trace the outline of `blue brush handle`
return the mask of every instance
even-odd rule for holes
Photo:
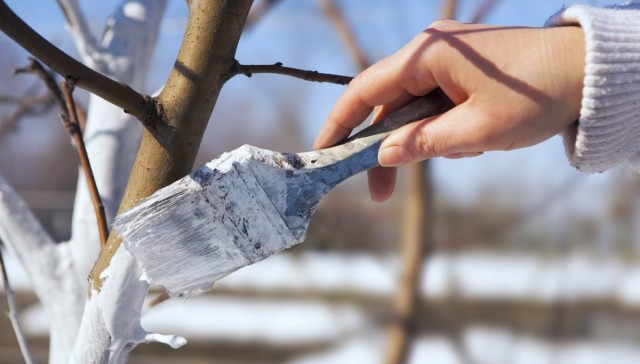
[[[412,122],[418,121],[444,113],[456,105],[449,99],[441,89],[436,89],[430,93],[391,113],[378,122],[366,128],[347,139],[339,145],[318,151],[296,154],[306,166],[315,173],[320,173],[322,178],[330,189],[345,179],[362,171],[375,167],[379,165],[377,156],[381,143],[392,131]]]

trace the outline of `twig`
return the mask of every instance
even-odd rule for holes
[[[72,88],[68,81],[63,81],[60,87],[69,111],[69,118],[61,115],[62,122],[69,132],[73,139],[80,161],[92,199],[102,246],[104,249],[108,238],[108,229],[106,220],[106,216],[103,204],[98,191],[94,176],[92,171],[82,135],[80,130],[76,108],[72,95]]]
[[[13,327],[18,343],[24,359],[27,364],[35,363],[22,328],[18,318],[17,307],[15,301],[14,293],[9,283],[7,272],[5,267],[1,249],[0,250],[0,271],[2,278],[3,285],[8,305],[8,310],[7,314]]]
[[[148,96],[140,94],[125,84],[113,80],[93,70],[74,59],[42,37],[21,19],[7,6],[5,2],[0,0],[0,29],[22,47],[66,79],[72,80],[74,84],[112,103],[141,120],[146,127],[150,126],[154,120],[160,119],[159,110],[154,99]]]
[[[482,22],[493,8],[498,4],[499,0],[485,0],[480,3],[474,12],[470,20],[470,23],[478,23]]]
[[[68,109],[61,91],[57,84],[54,74],[50,71],[44,68],[41,63],[32,57],[28,57],[29,63],[26,67],[20,68],[16,68],[14,71],[14,75],[29,73],[39,77],[45,84],[45,85],[54,97],[60,108],[67,117],[69,116],[69,111]]]
[[[164,291],[148,302],[147,306],[147,310],[148,310],[164,302],[170,298],[169,294],[165,291]]]
[[[333,0],[321,0],[320,3],[327,17],[336,28],[346,47],[354,61],[360,70],[367,68],[370,64],[360,47],[359,47],[354,35],[342,13]]]
[[[454,19],[457,8],[457,5],[458,1],[456,0],[445,0],[443,6],[441,14],[441,18],[444,19]]]
[[[245,24],[244,31],[254,26],[259,20],[263,18],[263,16],[277,4],[281,0],[263,0],[254,5],[248,15]]]
[[[51,109],[54,104],[52,94],[45,94],[45,95],[34,98],[23,99],[18,101],[18,108],[0,124],[0,136],[4,133],[15,126],[22,117],[29,115],[37,115],[45,113]],[[36,108],[37,106],[41,106],[41,108]]]
[[[302,79],[307,81],[332,83],[342,85],[346,85],[353,79],[350,76],[322,73],[315,71],[303,70],[284,66],[281,62],[269,65],[243,65],[236,62],[230,71],[230,77],[241,74],[251,78],[254,74],[265,73],[278,74],[290,76]]]

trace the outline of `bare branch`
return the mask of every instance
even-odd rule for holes
[[[23,99],[8,95],[0,95],[0,103],[3,104],[17,104],[21,103],[22,100]]]
[[[62,122],[69,132],[73,139],[80,161],[92,199],[102,246],[104,249],[108,238],[108,229],[106,220],[106,216],[103,203],[99,194],[94,176],[90,164],[79,124],[77,112],[73,98],[71,85],[66,81],[61,82],[61,88],[69,113],[69,117],[61,115]]]
[[[21,19],[8,7],[4,1],[0,1],[0,29],[11,38],[32,54],[65,78],[72,80],[74,84],[101,97],[140,119],[147,126],[154,120],[159,120],[157,103],[152,98],[137,92],[125,84],[117,82],[89,68],[68,55],[42,37]]]
[[[281,0],[263,0],[253,6],[250,11],[246,21],[244,30],[248,29],[254,26],[259,20],[263,18],[263,16],[277,4]]]
[[[474,12],[469,22],[472,23],[479,23],[483,21],[489,13],[499,2],[499,0],[483,0],[478,6]]]
[[[367,59],[362,50],[359,46],[351,29],[342,13],[333,0],[321,0],[320,3],[327,17],[336,28],[352,58],[360,70],[363,70],[371,64]]]
[[[35,98],[30,98],[19,100],[17,109],[6,118],[0,125],[0,135],[1,135],[14,127],[23,117],[31,115],[40,115],[49,111],[54,106],[54,97],[50,94],[46,94]]]
[[[1,249],[0,250],[0,274],[2,277],[3,286],[8,305],[8,310],[7,314],[13,327],[18,343],[26,364],[30,364],[34,363],[33,357],[32,355],[22,328],[18,318],[17,307],[15,301],[14,293],[9,283],[7,272],[5,267]]]
[[[239,74],[242,74],[248,77],[251,77],[255,74],[265,73],[286,75],[305,80],[307,81],[332,83],[342,85],[346,85],[353,79],[350,76],[322,73],[316,71],[304,70],[283,66],[283,64],[279,62],[271,65],[244,65],[237,63],[231,69],[229,77],[232,77]]]
[[[61,110],[68,118],[69,112],[61,91],[57,84],[54,74],[48,70],[38,61],[32,57],[28,57],[29,63],[26,67],[14,69],[14,75],[26,73],[33,74],[41,79],[45,84],[45,85],[54,97]]]
[[[457,5],[458,1],[456,0],[445,0],[442,11],[441,16],[442,19],[454,19],[457,8]]]

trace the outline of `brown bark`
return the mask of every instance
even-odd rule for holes
[[[252,4],[252,0],[230,0],[224,1],[192,0],[190,4],[190,12],[184,38],[175,65],[163,90],[157,99],[159,105],[163,108],[164,122],[155,124],[145,130],[121,206],[119,211],[124,211],[159,189],[188,174],[191,170],[207,124],[221,89],[228,78],[235,61],[235,52],[247,15]],[[105,248],[95,266],[90,279],[93,289],[99,290],[101,286],[100,274],[109,264],[111,258],[120,245],[121,239],[113,230]]]

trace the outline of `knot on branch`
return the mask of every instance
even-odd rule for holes
[[[142,116],[139,118],[142,122],[144,126],[148,129],[156,130],[159,126],[167,124],[166,114],[165,113],[162,104],[155,98],[148,95],[142,95],[144,100],[144,110]]]

